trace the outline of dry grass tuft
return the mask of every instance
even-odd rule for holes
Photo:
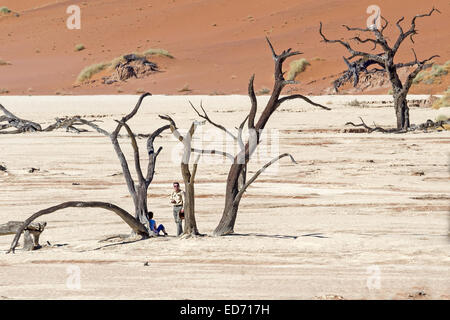
[[[449,86],[443,96],[443,97],[435,101],[432,106],[433,109],[438,109],[442,107],[450,107],[450,88]]]
[[[435,64],[430,68],[432,69],[422,71],[417,75],[413,81],[413,84],[417,84],[421,83],[430,85],[433,84],[440,84],[442,80],[442,77],[447,76],[450,71],[450,60],[445,63],[445,64],[441,65]]]
[[[159,48],[155,48],[157,49],[149,49],[142,53],[142,54],[146,56],[150,55],[154,55],[163,56],[173,59],[174,58],[167,50]]]
[[[79,44],[75,46],[75,51],[81,51],[85,49],[85,46],[83,44]]]
[[[93,75],[102,71],[111,66],[111,63],[97,63],[99,64],[94,64],[90,66],[84,68],[80,73],[77,78],[77,82],[81,83],[82,82],[89,80]]]
[[[262,88],[255,93],[258,95],[262,95],[269,94],[271,92],[270,89],[269,89],[265,87],[263,88]]]
[[[190,90],[189,84],[185,84],[183,87],[178,90],[178,92],[189,92],[193,90],[191,88]]]
[[[291,62],[290,65],[289,71],[287,74],[286,79],[289,80],[294,80],[298,74],[299,74],[306,70],[307,66],[311,65],[310,64],[306,59],[302,58]]]
[[[8,14],[12,12],[10,9],[4,6],[2,7],[0,7],[0,13],[3,14]]]

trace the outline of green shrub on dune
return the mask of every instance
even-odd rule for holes
[[[0,13],[3,14],[7,14],[11,13],[11,10],[8,8],[4,6],[2,7],[0,7]]]

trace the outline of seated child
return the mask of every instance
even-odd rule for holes
[[[151,231],[156,235],[158,236],[161,231],[163,232],[164,236],[166,236],[168,235],[166,231],[165,232],[165,228],[161,223],[157,228],[156,225],[157,225],[155,220],[152,219],[153,215],[153,212],[149,212],[148,218],[149,222],[149,226],[150,230]]]

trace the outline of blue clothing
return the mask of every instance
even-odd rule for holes
[[[163,225],[161,224],[157,227],[156,228],[156,224],[155,220],[151,219],[149,221],[150,230],[154,232],[154,233],[158,235],[161,232],[159,231],[164,231],[165,229]]]
[[[155,231],[155,226],[156,224],[155,220],[151,219],[149,220],[150,230]]]

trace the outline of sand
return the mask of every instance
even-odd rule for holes
[[[350,38],[358,35],[346,32],[342,24],[358,27],[366,27],[368,2],[356,0],[337,1],[323,0],[250,0],[246,1],[236,0],[201,1],[193,0],[161,1],[135,0],[131,1],[113,0],[94,0],[73,2],[62,0],[3,0],[2,5],[20,13],[20,17],[0,17],[0,42],[7,44],[0,48],[0,58],[12,64],[0,67],[0,91],[7,90],[9,95],[102,94],[136,94],[137,90],[146,90],[156,94],[179,94],[179,90],[187,85],[191,89],[190,94],[245,94],[250,75],[256,73],[255,89],[272,88],[273,70],[271,55],[264,37],[269,36],[278,52],[291,47],[304,53],[298,58],[306,58],[312,65],[297,79],[303,84],[297,88],[301,93],[319,95],[330,86],[336,75],[346,69],[342,56],[350,55],[339,44],[322,44],[318,31],[320,21],[324,22],[324,31],[329,38]],[[449,30],[449,5],[447,0],[436,0],[432,3],[420,0],[403,0],[399,1],[377,0],[382,15],[391,22],[386,34],[391,45],[399,34],[394,22],[405,15],[403,27],[407,29],[411,19],[416,14],[428,12],[433,5],[443,12],[417,21],[419,33],[414,37],[415,44],[405,41],[396,58],[399,63],[415,59],[410,48],[414,47],[419,59],[440,55],[435,61],[441,65],[450,59]],[[89,85],[76,86],[75,81],[81,70],[90,65],[107,61],[135,51],[141,52],[151,48],[167,49],[176,59],[157,57],[153,59],[161,68],[162,72],[143,79],[136,79],[112,85],[103,85],[98,81]],[[81,9],[81,30],[68,30],[66,8],[77,3]],[[411,88],[412,92],[424,94],[442,93],[450,84],[450,76],[440,82]],[[370,94],[387,94],[390,87],[374,88]],[[75,46],[82,44],[87,48],[76,53]],[[370,51],[371,46],[359,47]]]
[[[311,299],[321,298],[372,299],[450,298],[449,219],[449,132],[394,134],[364,134],[340,133],[346,121],[357,121],[360,115],[369,123],[385,126],[394,125],[393,107],[351,107],[346,104],[356,97],[321,96],[312,98],[331,107],[333,111],[324,111],[294,100],[282,105],[270,121],[267,128],[278,147],[275,152],[291,152],[299,164],[292,164],[286,159],[261,176],[248,190],[241,203],[234,236],[216,238],[209,236],[220,220],[228,163],[216,157],[205,157],[199,166],[196,189],[197,223],[205,237],[181,240],[174,237],[175,227],[167,197],[173,180],[182,180],[178,164],[172,160],[178,143],[167,132],[155,143],[164,147],[158,161],[155,179],[149,190],[149,206],[158,222],[165,224],[170,236],[119,245],[113,242],[98,242],[111,234],[128,233],[129,229],[115,214],[95,209],[67,209],[41,218],[49,223],[41,238],[41,244],[60,245],[26,253],[19,248],[14,255],[5,255],[13,236],[0,236],[0,295],[2,299],[32,298],[43,299],[133,298],[158,299]],[[0,223],[25,219],[37,210],[68,200],[89,200],[110,201],[132,212],[132,203],[120,172],[120,166],[108,138],[94,132],[79,134],[58,132],[0,136],[0,162],[8,167],[8,174],[0,172]],[[101,126],[109,130],[114,127],[114,122],[133,107],[138,96],[16,97],[2,97],[2,104],[21,117],[49,124],[55,117],[65,115],[104,116]],[[136,133],[149,133],[164,123],[156,115],[163,113],[172,115],[181,129],[186,128],[195,117],[184,96],[154,96],[145,100],[138,115],[129,123]],[[239,124],[250,108],[247,96],[190,96],[195,105],[202,100],[211,117],[231,128]],[[449,113],[449,109],[411,108],[412,123],[417,123]],[[262,154],[249,168],[252,173],[266,161]],[[133,158],[129,142],[125,137],[121,142],[127,157]],[[383,96],[359,96],[359,100],[370,101],[386,100]],[[80,287],[73,286],[73,271],[80,270]],[[145,149],[145,140],[139,139],[140,148]],[[261,106],[268,97],[258,97]],[[41,171],[27,173],[31,166]]]

